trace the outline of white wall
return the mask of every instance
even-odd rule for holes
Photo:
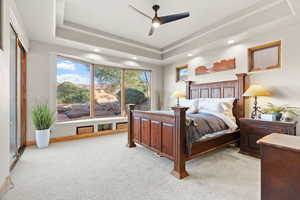
[[[164,107],[167,108],[175,104],[175,99],[171,96],[173,91],[178,90],[185,92],[185,84],[182,82],[176,83],[175,78],[176,66],[187,64],[189,65],[189,79],[201,83],[236,79],[235,74],[238,73],[248,73],[248,48],[274,41],[282,40],[282,69],[276,70],[253,73],[249,73],[249,84],[260,84],[273,92],[272,97],[259,98],[260,105],[264,106],[266,102],[271,102],[278,105],[287,104],[291,106],[300,106],[300,83],[298,79],[300,74],[300,37],[300,25],[294,25],[283,30],[273,31],[262,35],[258,35],[244,42],[225,48],[203,53],[199,56],[164,67]],[[195,76],[194,73],[195,68],[200,65],[210,63],[224,59],[235,58],[236,58],[236,69],[234,70],[221,72],[205,75]],[[247,115],[252,106],[248,99],[246,109]],[[298,127],[298,134],[300,134],[300,127]]]
[[[50,105],[52,110],[55,111],[56,109],[56,55],[62,55],[79,59],[92,63],[118,67],[142,69],[152,70],[151,105],[153,109],[159,108],[159,95],[162,90],[162,71],[161,67],[145,63],[136,62],[114,57],[97,54],[72,48],[48,44],[35,41],[30,42],[30,52],[28,55],[28,107],[29,112],[35,103],[39,101],[48,102]],[[75,128],[77,124],[55,124],[53,127],[53,132],[52,137],[58,137],[71,135],[75,135]],[[31,120],[28,120],[28,129],[27,140],[31,141],[34,140],[34,128]],[[30,112],[28,114],[28,119],[31,119]]]
[[[9,41],[9,17],[8,8],[9,0],[2,0],[3,8],[0,13],[2,18],[2,25],[3,31],[2,29],[3,43],[3,50],[4,51],[0,50],[0,80],[1,84],[0,103],[0,125],[1,129],[0,136],[0,163],[1,161],[0,168],[0,187],[4,183],[5,177],[9,176],[9,105],[9,85],[10,87],[9,80],[9,50],[10,46]]]

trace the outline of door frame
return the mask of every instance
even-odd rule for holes
[[[17,163],[20,157],[23,153],[26,147],[27,127],[27,53],[20,40],[19,39],[18,35],[14,28],[12,24],[10,24],[12,29],[14,32],[17,38],[16,43],[15,56],[16,54],[16,64],[15,68],[16,68],[17,75],[20,79],[18,84],[17,85],[17,90],[19,90],[19,96],[17,96],[17,109],[19,105],[20,106],[17,110],[17,116],[21,116],[16,118],[20,120],[20,124],[18,121],[17,124],[17,132],[20,131],[21,138],[20,139],[20,147],[17,146],[17,152],[16,159],[11,163],[10,168],[11,172]],[[18,57],[20,58],[19,62],[21,63],[18,66]],[[18,53],[18,49],[19,47],[20,51]],[[17,54],[20,53],[20,55]]]

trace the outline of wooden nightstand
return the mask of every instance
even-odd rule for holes
[[[296,126],[297,122],[292,122],[270,121],[256,120],[243,118],[241,119],[240,120],[240,133],[241,137],[240,144],[240,153],[241,153],[256,157],[260,157],[260,147],[257,143],[257,140],[272,133],[278,133],[292,135],[296,135]]]

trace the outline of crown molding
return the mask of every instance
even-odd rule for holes
[[[157,53],[162,53],[162,49],[133,40],[129,39],[119,36],[106,32],[96,29],[92,28],[79,24],[70,21],[66,21],[66,19],[61,26],[61,27],[78,31],[83,32],[87,34],[96,36],[102,38],[110,40],[124,44],[139,48]]]
[[[163,54],[167,53],[175,49],[191,42],[212,32],[222,29],[222,28],[235,23],[241,21],[246,18],[267,10],[283,2],[290,3],[286,2],[290,0],[279,0],[275,1],[273,0],[269,0],[267,1],[260,2],[253,6],[249,8],[247,8],[231,16],[224,18],[223,20],[218,22],[203,29],[192,34],[173,43],[163,48]]]
[[[258,3],[235,14],[225,18],[221,21],[207,27],[177,41],[163,48],[156,47],[137,41],[129,39],[116,35],[69,21],[64,21],[56,24],[56,38],[89,45],[103,49],[107,52],[113,53],[122,52],[132,56],[136,55],[142,58],[148,58],[156,63],[160,63],[164,64],[169,62],[170,60],[179,59],[180,56],[190,51],[196,51],[199,49],[199,45],[209,46],[214,42],[210,36],[213,35],[223,35],[218,33],[228,30],[230,26],[240,24],[244,21],[252,17],[257,19],[257,16],[272,11],[282,5],[290,9],[289,15],[296,17],[299,10],[297,6],[295,9],[296,0],[265,0]],[[63,16],[62,9],[62,5],[64,6],[65,0],[58,0],[60,6],[57,6],[56,17],[60,17],[59,22]],[[281,16],[275,15],[274,19],[269,17],[269,21],[263,21],[255,24],[258,26],[286,17],[286,8],[285,13]],[[250,38],[249,34],[245,34],[246,30],[237,30],[236,32],[229,31],[228,36],[229,34],[236,35],[243,35]],[[206,38],[211,38],[205,40],[205,44],[201,44],[198,42]],[[221,40],[217,36],[214,40]],[[199,44],[198,47],[193,44]],[[82,39],[85,37],[90,39]],[[224,36],[223,40],[227,38]],[[111,42],[114,45],[110,45]]]

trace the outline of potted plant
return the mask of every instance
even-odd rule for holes
[[[48,146],[49,145],[50,133],[50,128],[51,126],[54,122],[54,112],[51,112],[49,109],[47,104],[37,104],[32,110],[32,120],[34,125],[36,129],[36,143],[38,147],[39,148],[43,148]]]
[[[284,120],[288,120],[293,117],[290,116],[292,115],[297,116],[299,115],[295,112],[300,108],[294,107],[290,107],[287,105],[277,106],[273,105],[275,104],[269,103],[267,104],[267,108],[263,110],[263,113],[272,113],[270,114],[274,115],[275,120],[280,121],[282,118],[283,113],[284,115]]]

